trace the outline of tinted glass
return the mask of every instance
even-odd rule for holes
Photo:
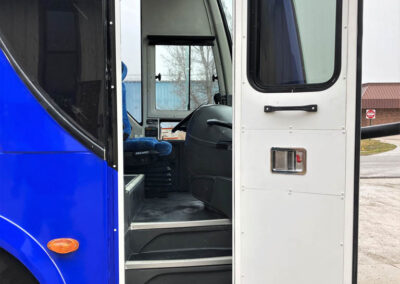
[[[212,47],[208,46],[156,46],[156,109],[161,110],[184,110],[182,111],[192,110],[203,104],[208,104],[213,102],[213,97],[219,90],[216,70]]]
[[[15,58],[33,82],[39,85],[62,110],[93,136],[103,141],[104,137],[102,112],[104,108],[103,100],[105,91],[105,60],[103,12],[103,1],[94,0],[0,0],[0,33]]]
[[[310,84],[320,84],[328,82],[334,76],[337,56],[336,41],[337,0],[249,0],[250,10],[249,25],[256,28],[250,29],[249,53],[249,79],[256,83],[260,88],[267,88],[273,86],[292,86]]]

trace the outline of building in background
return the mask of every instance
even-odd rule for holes
[[[362,126],[365,126],[381,124],[396,122],[400,122],[400,83],[369,83],[367,84],[363,84],[362,93]],[[367,119],[366,112],[368,109],[372,109],[376,110],[375,119]]]

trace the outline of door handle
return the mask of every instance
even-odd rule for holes
[[[313,112],[317,112],[318,110],[318,106],[315,104],[311,104],[313,105],[295,106],[269,106],[271,105],[264,106],[264,112],[269,113],[279,111],[300,111]]]

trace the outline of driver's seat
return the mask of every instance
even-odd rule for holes
[[[191,192],[194,197],[202,201],[210,208],[224,214],[229,218],[232,218],[232,108],[224,105],[205,105],[194,111],[187,125],[187,130],[185,146],[185,154],[187,161],[187,167],[189,178],[189,187]]]
[[[123,82],[122,84],[123,106],[123,118],[124,146],[124,152],[129,152],[138,153],[150,151],[154,154],[160,156],[167,156],[171,154],[172,150],[172,145],[165,141],[159,141],[155,138],[151,137],[129,138],[132,131],[132,127],[130,123],[127,109],[126,98],[126,84]],[[122,81],[126,78],[128,71],[127,67],[122,61]]]

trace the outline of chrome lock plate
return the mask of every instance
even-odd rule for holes
[[[303,148],[286,148],[272,147],[271,150],[271,169],[272,173],[290,174],[303,175],[306,173],[306,150]]]

